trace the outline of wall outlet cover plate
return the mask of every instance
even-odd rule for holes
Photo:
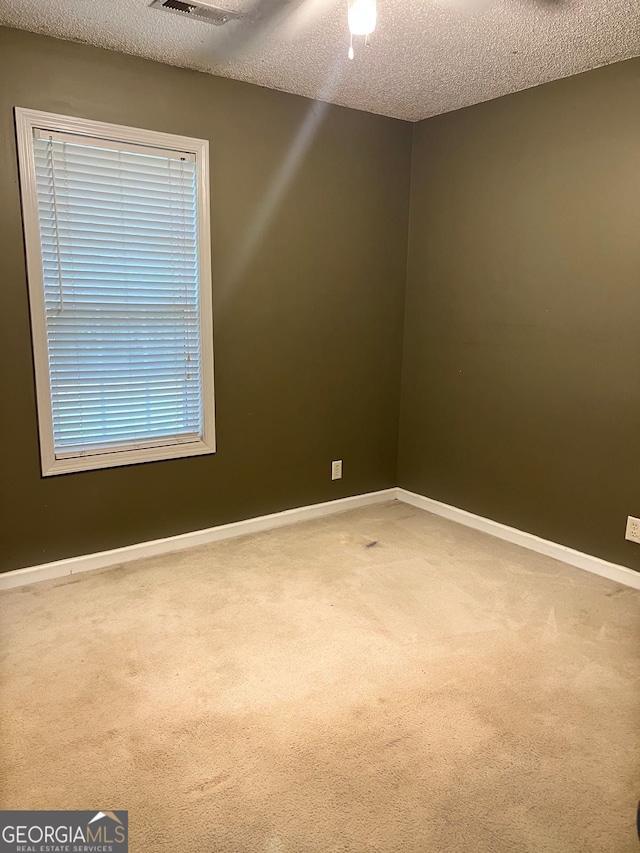
[[[640,519],[630,516],[627,519],[625,538],[630,541],[640,543]]]

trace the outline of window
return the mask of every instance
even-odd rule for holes
[[[213,353],[208,183],[208,143],[204,141],[16,108],[16,118],[37,394],[42,470],[47,475],[214,452]]]

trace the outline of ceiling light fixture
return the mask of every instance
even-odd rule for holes
[[[368,37],[375,30],[377,17],[376,0],[348,0],[348,22],[350,33],[350,44],[348,55],[349,59],[354,59],[353,40],[353,36],[365,36],[368,44]]]

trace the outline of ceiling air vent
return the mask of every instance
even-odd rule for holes
[[[199,0],[199,2],[183,2],[183,0],[152,0],[151,7],[171,12],[219,26],[223,25],[230,21],[245,18],[244,14],[215,6],[205,0]]]

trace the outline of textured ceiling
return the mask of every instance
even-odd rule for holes
[[[640,54],[640,0],[378,0],[378,26],[368,49],[357,41],[355,61],[347,60],[348,37],[345,0],[284,0],[287,15],[259,26],[247,20],[220,28],[148,7],[150,0],[0,0],[0,24],[84,42],[180,66],[184,66],[365,110],[414,121]],[[219,0],[219,4],[231,9],[248,10],[248,0]],[[263,16],[269,4],[283,0],[254,0]],[[246,43],[244,35],[259,36]]]

